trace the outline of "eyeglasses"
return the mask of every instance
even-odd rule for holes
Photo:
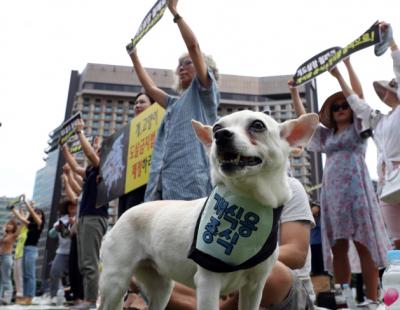
[[[191,65],[193,63],[191,59],[186,59],[184,60],[179,62],[178,67],[178,68],[183,67],[185,67]]]
[[[337,112],[341,110],[342,108],[342,110],[346,110],[350,108],[349,104],[346,102],[339,104],[336,103],[332,105],[331,110],[333,112]]]

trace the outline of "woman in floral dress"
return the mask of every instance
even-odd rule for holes
[[[386,251],[391,248],[375,193],[365,161],[366,140],[360,137],[361,126],[359,120],[354,117],[348,101],[352,100],[355,93],[362,97],[362,88],[352,69],[349,59],[344,62],[348,70],[351,83],[353,89],[342,83],[342,91],[331,95],[324,103],[320,112],[320,120],[322,124],[316,131],[307,148],[311,151],[322,152],[326,154],[326,160],[323,177],[323,184],[321,194],[321,222],[323,250],[325,269],[334,273],[335,283],[350,283],[351,268],[348,256],[349,246],[349,241],[353,242],[360,258],[361,268],[366,289],[366,297],[375,302],[378,298],[378,268],[386,266]],[[304,108],[297,89],[292,87],[291,91],[295,110],[298,115],[305,113]],[[336,67],[330,73],[335,76],[338,71]]]

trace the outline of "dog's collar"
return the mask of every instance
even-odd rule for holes
[[[229,272],[241,269],[247,269],[261,262],[266,259],[275,251],[277,244],[277,238],[278,224],[281,211],[281,207],[274,209],[263,205],[250,197],[245,197],[229,191],[226,187],[218,186],[215,187],[204,205],[196,225],[195,234],[191,249],[189,255],[193,260],[204,268],[217,272]]]

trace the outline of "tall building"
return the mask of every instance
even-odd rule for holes
[[[13,200],[15,197],[14,198],[10,198],[3,196],[4,197],[0,197],[0,227],[1,233],[0,235],[2,235],[3,228],[5,223],[6,222],[11,218],[13,217],[11,212],[6,207],[8,206],[9,202]]]
[[[72,112],[81,111],[86,125],[86,133],[96,135],[108,136],[126,124],[134,115],[133,100],[134,96],[143,89],[132,67],[94,64],[88,64],[81,74],[76,76],[79,85],[72,103]],[[221,75],[219,83],[221,95],[219,111],[220,116],[245,109],[259,111],[270,110],[271,116],[280,122],[297,117],[292,107],[291,97],[286,83],[291,76],[255,77],[228,75]],[[300,155],[290,157],[293,176],[297,178],[307,187],[320,183],[322,166],[320,156],[305,151]],[[175,93],[171,86],[174,85],[174,74],[172,70],[156,69],[147,69],[150,75],[157,85],[169,93]],[[315,81],[300,88],[300,93],[307,112],[318,112],[317,94]]]
[[[98,64],[88,64],[82,72],[71,71],[70,83],[65,116],[65,120],[79,110],[85,123],[85,134],[92,135],[109,136],[128,123],[134,115],[134,98],[138,92],[142,91],[142,87],[132,67]],[[278,121],[283,121],[296,117],[292,108],[290,94],[287,86],[287,82],[290,76],[255,77],[228,75],[221,74],[219,84],[221,95],[219,110],[220,116],[246,109],[257,111],[271,110],[271,116]],[[321,156],[314,153],[304,152],[298,156],[292,156],[290,160],[294,176],[300,180],[305,186],[309,186],[320,183],[322,175],[322,165]],[[173,70],[147,68],[148,72],[158,87],[171,94],[176,94],[173,88],[175,81]],[[312,112],[318,112],[317,93],[316,86],[313,81],[300,89],[300,95],[307,111]],[[59,179],[64,161],[61,155],[59,156],[55,181],[52,206],[50,217],[50,225],[55,221],[58,203],[61,196],[61,186]]]

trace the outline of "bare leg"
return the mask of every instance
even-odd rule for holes
[[[399,250],[400,250],[400,238],[399,240],[395,240],[394,243],[396,249]]]
[[[346,283],[350,283],[350,278],[351,274],[350,265],[348,258],[349,241],[345,239],[338,239],[335,244],[332,248],[333,256],[333,264],[335,283],[339,283],[342,284]]]
[[[377,266],[375,264],[367,247],[362,244],[358,242],[354,242],[358,253],[360,258],[362,272],[363,278],[366,288],[366,297],[371,300],[376,301],[378,297],[378,284],[379,274]]]

